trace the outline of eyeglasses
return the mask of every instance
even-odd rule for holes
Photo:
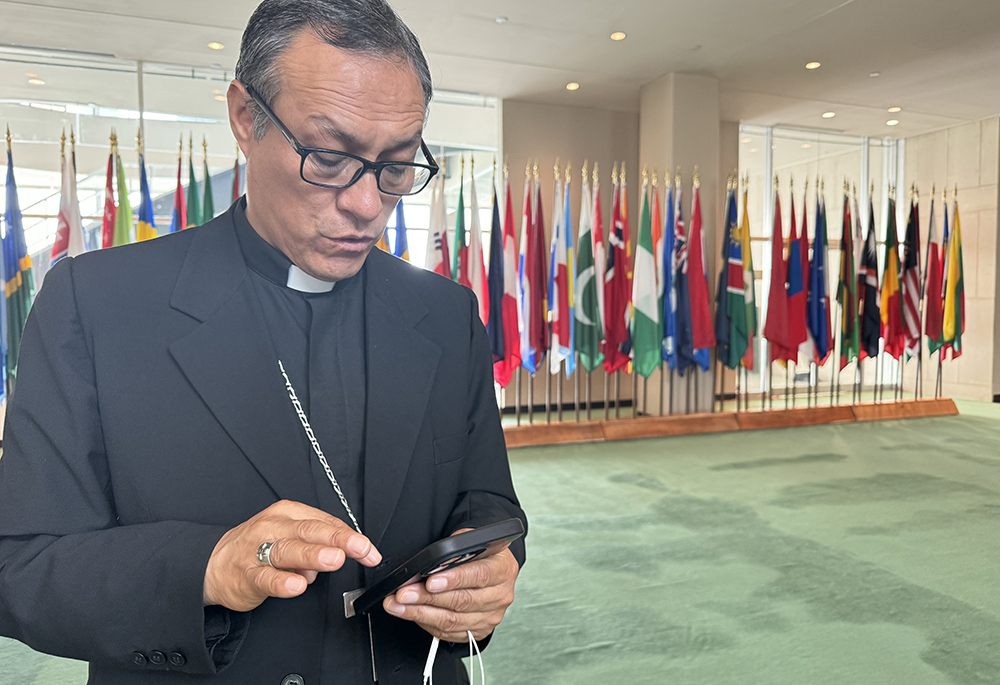
[[[429,164],[396,161],[374,162],[346,152],[302,146],[266,103],[248,86],[244,84],[248,94],[281,133],[301,158],[300,175],[305,182],[320,187],[340,189],[354,185],[369,169],[374,171],[378,189],[384,194],[398,196],[414,195],[422,191],[440,169],[425,142],[421,140],[420,150]]]

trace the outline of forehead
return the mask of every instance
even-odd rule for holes
[[[417,133],[422,129],[426,111],[423,90],[414,67],[402,57],[383,57],[343,50],[329,45],[310,30],[301,32],[278,61],[278,70],[281,81],[280,99],[286,98],[294,102],[295,115],[303,119],[312,116],[326,116],[363,134],[377,135],[377,131],[390,132],[393,136]]]

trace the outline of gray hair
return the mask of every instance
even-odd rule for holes
[[[429,69],[418,40],[385,0],[264,0],[253,13],[243,34],[235,75],[236,79],[253,90],[266,103],[272,106],[282,87],[276,63],[302,30],[311,30],[327,44],[340,49],[377,57],[401,60],[413,65],[423,90],[426,106],[432,98],[432,83]],[[252,111],[254,136],[259,141],[267,131],[269,119],[251,100],[248,104]]]

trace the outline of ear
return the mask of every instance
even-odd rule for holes
[[[249,159],[251,151],[256,142],[253,135],[253,115],[249,105],[250,98],[243,84],[234,79],[230,84],[227,94],[227,100],[231,129],[245,158]]]

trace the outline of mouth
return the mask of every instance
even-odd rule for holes
[[[343,252],[356,253],[363,253],[372,247],[376,239],[366,236],[344,236],[346,237],[328,238],[328,242],[338,250]]]

